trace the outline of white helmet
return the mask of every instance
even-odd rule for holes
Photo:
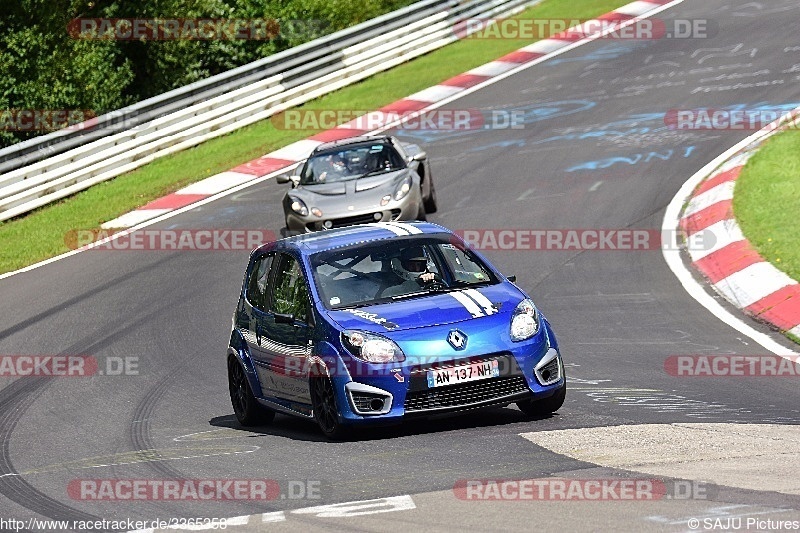
[[[427,268],[427,259],[423,248],[418,246],[413,246],[402,250],[400,257],[392,258],[391,263],[392,270],[401,278],[408,281],[417,279],[421,273],[425,272]]]

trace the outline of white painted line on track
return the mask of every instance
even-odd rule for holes
[[[225,171],[205,179],[199,182],[194,183],[175,192],[175,194],[193,194],[212,195],[227,190],[233,185],[237,185],[248,182],[254,178],[253,174],[248,174],[232,171]]]

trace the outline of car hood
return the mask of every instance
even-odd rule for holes
[[[362,307],[327,311],[331,319],[344,329],[353,329],[369,331],[393,337],[392,333],[418,328],[444,325],[487,318],[499,319],[508,320],[508,316],[525,296],[512,283],[502,283],[495,285],[428,295],[420,297],[397,300],[391,302]]]
[[[346,202],[359,203],[365,200],[371,203],[377,204],[382,196],[393,193],[400,183],[410,173],[408,168],[368,177],[340,182],[325,183],[299,186],[291,190],[291,194],[300,198],[304,201],[319,207],[326,203],[337,203]]]

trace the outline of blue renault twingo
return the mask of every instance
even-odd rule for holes
[[[438,225],[425,222],[381,222],[291,237],[262,245],[251,254],[234,317],[227,358],[230,395],[236,418],[245,426],[271,422],[276,412],[314,419],[327,437],[340,439],[351,426],[396,423],[409,416],[427,415],[514,403],[528,416],[544,415],[557,411],[565,401],[566,375],[556,339],[549,324],[530,298],[455,234]]]

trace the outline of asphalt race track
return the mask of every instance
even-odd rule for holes
[[[551,418],[529,421],[514,407],[492,409],[362,433],[352,442],[327,443],[314,424],[279,415],[272,425],[244,431],[235,421],[228,396],[224,356],[247,251],[88,251],[0,281],[0,354],[89,355],[103,362],[136,362],[128,374],[70,378],[0,378],[0,517],[72,520],[232,517],[271,513],[276,522],[241,519],[241,530],[385,529],[410,526],[420,530],[552,530],[687,531],[688,518],[770,517],[796,521],[800,516],[800,484],[775,492],[782,469],[764,469],[748,484],[730,486],[711,469],[701,474],[713,486],[704,500],[645,502],[475,502],[456,499],[452,488],[460,480],[491,479],[643,477],[635,467],[556,451],[520,434],[599,428],[622,425],[647,427],[653,457],[670,439],[657,431],[672,424],[735,424],[758,435],[760,423],[776,430],[800,422],[797,378],[677,378],[664,371],[665,359],[675,355],[725,354],[764,355],[767,350],[715,318],[681,287],[657,247],[644,251],[485,250],[485,254],[535,298],[559,337],[571,384],[565,406]],[[800,106],[800,4],[793,0],[687,0],[656,17],[712,20],[715,34],[705,39],[597,40],[447,104],[448,109],[518,110],[526,117],[522,128],[461,131],[397,131],[402,139],[421,143],[431,158],[440,210],[428,219],[453,229],[660,229],[665,208],[689,176],[752,131],[673,131],[665,127],[663,115],[671,109]],[[269,501],[86,501],[67,490],[79,479],[253,479],[275,479],[284,497]],[[238,228],[279,230],[284,223],[279,201],[285,189],[270,180],[151,226],[164,229]],[[288,511],[335,503],[403,496],[397,511],[342,519]],[[641,444],[642,435],[611,441],[609,456]],[[592,441],[579,431],[564,434],[577,449]],[[734,440],[721,431],[714,440],[723,455]],[[760,456],[756,438],[739,443],[754,456]],[[671,454],[692,448],[690,436],[684,446],[670,446]],[[788,347],[786,339],[747,320]],[[692,480],[690,471],[662,475]]]

